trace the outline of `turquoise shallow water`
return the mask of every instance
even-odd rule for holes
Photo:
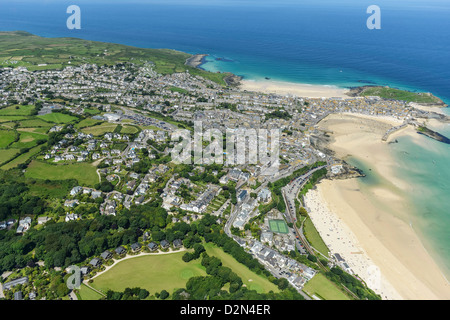
[[[446,278],[450,280],[450,252],[448,248],[450,244],[450,234],[449,230],[450,222],[450,145],[439,142],[418,134],[418,137],[401,136],[397,137],[398,143],[389,145],[393,158],[397,161],[396,176],[409,185],[412,190],[402,190],[392,184],[363,162],[353,158],[346,160],[351,164],[363,170],[367,177],[359,179],[360,190],[371,198],[371,189],[380,186],[386,187],[407,201],[407,210],[401,218],[412,227],[421,240],[425,248],[437,263]],[[450,124],[443,124],[432,128],[447,136],[450,136]],[[377,204],[383,209],[392,212],[388,203]]]

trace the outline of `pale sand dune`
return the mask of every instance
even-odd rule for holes
[[[350,98],[346,93],[349,90],[339,88],[334,86],[316,85],[302,84],[278,81],[266,80],[262,80],[258,81],[254,80],[242,80],[241,82],[240,89],[255,92],[270,93],[284,95],[294,95],[299,97],[318,98],[329,98],[333,97]]]
[[[375,278],[367,272],[378,268],[381,273],[381,281],[372,283],[374,289],[386,299],[450,299],[450,285],[434,262],[409,224],[408,214],[411,209],[402,196],[410,188],[406,183],[395,177],[395,163],[389,153],[387,143],[381,141],[382,136],[389,126],[398,125],[398,121],[365,116],[341,115],[331,115],[319,123],[319,127],[332,131],[335,141],[329,145],[341,158],[349,155],[362,160],[387,181],[386,187],[378,187],[364,192],[360,192],[360,186],[357,179],[330,181],[324,181],[319,184],[317,190],[307,197],[307,205],[312,210],[311,218],[333,253],[340,253],[355,272],[369,283]],[[407,128],[391,136],[407,134],[418,136],[413,129]],[[330,222],[340,218],[341,223],[330,230]],[[322,218],[327,215],[327,209],[334,214],[333,218]],[[314,201],[321,202],[326,206],[315,205]],[[361,254],[350,253],[356,251],[365,253]]]

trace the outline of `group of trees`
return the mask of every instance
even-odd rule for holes
[[[11,181],[5,181],[4,179],[0,179],[0,221],[2,221],[13,217],[17,218],[26,215],[41,214],[44,210],[45,203],[42,199],[36,196],[33,196],[28,193],[28,187],[23,183],[19,183]]]
[[[278,287],[281,291],[277,293],[271,291],[267,293],[259,293],[254,290],[250,290],[243,286],[243,281],[239,276],[228,267],[223,266],[221,261],[218,257],[210,256],[205,251],[202,255],[201,265],[205,267],[207,276],[203,276],[193,277],[188,280],[186,284],[186,288],[182,288],[175,291],[172,297],[173,300],[216,300],[220,299],[227,300],[263,300],[270,299],[301,300],[305,298],[290,286],[286,279],[276,280]],[[226,284],[229,284],[228,291],[223,289]]]
[[[136,288],[127,288],[122,292],[121,292],[110,290],[107,291],[105,299],[108,300],[142,300],[146,299],[149,295],[150,293],[146,289],[142,289],[138,287],[134,287]]]
[[[382,298],[374,292],[370,288],[366,287],[363,283],[351,275],[347,273],[338,267],[332,267],[329,272],[325,272],[326,277],[340,286],[343,285],[357,296],[361,300],[379,300]]]
[[[41,229],[31,228],[22,236],[16,234],[14,230],[0,232],[0,272],[24,267],[31,262],[41,260],[45,261],[46,267],[64,267],[81,262],[108,249],[114,249],[120,245],[125,245],[135,243],[146,229],[154,230],[155,234],[166,227],[168,218],[167,212],[159,206],[143,205],[132,211],[125,209],[117,216],[99,216],[92,220],[88,219],[79,221],[55,223],[51,222],[47,223],[45,228]],[[176,235],[184,238],[183,232]],[[165,238],[166,234],[161,235]]]

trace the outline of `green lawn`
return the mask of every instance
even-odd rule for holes
[[[103,296],[98,293],[85,285],[86,284],[81,284],[80,288],[78,292],[78,296],[80,300],[98,300],[102,298]]]
[[[305,222],[303,228],[304,226],[304,232],[306,237],[308,241],[311,245],[312,246],[325,256],[328,257],[328,254],[329,250],[318,232],[314,226],[314,225],[309,217]]]
[[[59,124],[64,124],[72,122],[76,120],[77,120],[77,118],[70,115],[56,112],[55,112],[41,116],[39,116],[37,117],[45,121],[54,123]]]
[[[303,290],[311,296],[315,295],[321,299],[330,300],[352,300],[344,293],[322,274],[318,273],[309,281],[304,286]]]
[[[224,252],[222,249],[210,243],[206,243],[204,246],[209,256],[215,256],[221,260],[223,265],[228,267],[232,269],[242,280],[245,285],[251,290],[255,290],[260,293],[268,292],[271,290],[274,292],[279,292],[278,287],[263,276],[257,274],[252,271],[244,265],[240,263],[229,254]]]
[[[182,260],[183,252],[177,252],[169,254],[140,256],[122,261],[117,264],[108,271],[95,278],[91,286],[96,289],[105,292],[109,289],[117,291],[122,291],[126,288],[138,287],[147,289],[152,294],[159,292],[164,289],[170,293],[179,288],[185,287],[187,280],[192,277],[197,276],[205,276],[206,273],[200,263],[199,259],[187,263]]]
[[[86,163],[78,163],[63,165],[55,165],[35,160],[30,163],[30,164],[26,171],[25,176],[29,178],[45,180],[55,180],[76,179],[80,185],[92,187],[99,182],[95,167],[90,164]]]

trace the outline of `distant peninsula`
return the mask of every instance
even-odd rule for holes
[[[439,98],[430,93],[424,92],[414,92],[392,88],[385,86],[375,86],[369,85],[358,87],[350,88],[348,95],[353,97],[360,96],[377,96],[381,98],[388,99],[399,100],[409,102],[414,102],[426,106],[447,107],[447,105]]]

